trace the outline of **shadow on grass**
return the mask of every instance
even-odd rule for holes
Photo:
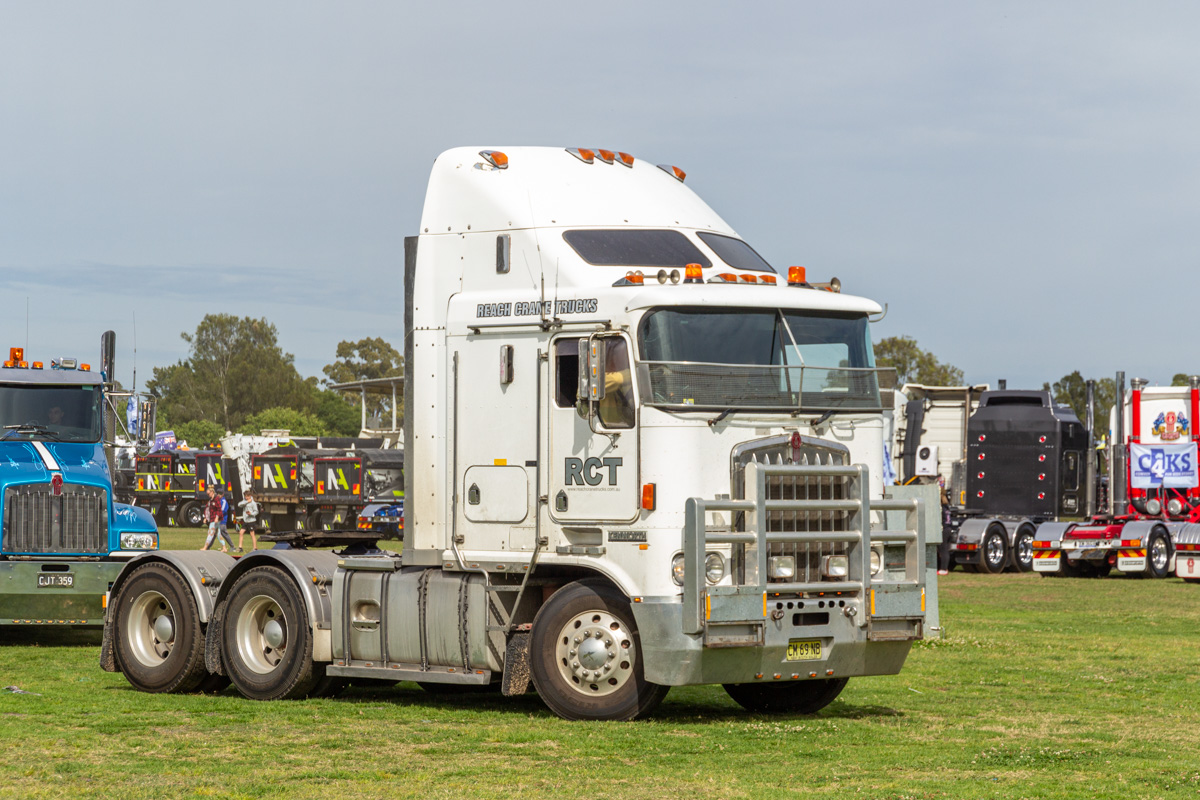
[[[89,646],[100,647],[103,632],[101,628],[42,627],[6,626],[2,633],[2,646],[74,647]]]

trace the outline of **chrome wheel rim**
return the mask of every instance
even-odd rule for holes
[[[606,696],[619,690],[633,678],[636,656],[631,633],[618,617],[603,611],[588,611],[575,616],[561,630],[556,641],[556,659],[560,674],[568,686],[587,696]]]
[[[1000,564],[1003,558],[1004,550],[1003,542],[1000,536],[994,535],[988,538],[985,547],[985,555],[989,564],[995,566]]]
[[[132,654],[143,666],[154,667],[161,665],[170,655],[175,643],[176,620],[174,610],[165,596],[155,591],[147,591],[138,596],[131,605],[127,618],[128,643]]]
[[[1027,534],[1018,538],[1017,545],[1017,557],[1022,564],[1031,564],[1033,559],[1032,554],[1032,542],[1033,540],[1032,535]]]
[[[239,655],[243,663],[252,671],[259,674],[267,674],[275,670],[286,656],[289,640],[287,624],[280,606],[274,599],[264,595],[256,595],[243,606],[235,625],[235,637]]]
[[[1150,546],[1150,560],[1152,565],[1155,570],[1160,572],[1165,570],[1169,559],[1167,542],[1160,536],[1153,539]]]

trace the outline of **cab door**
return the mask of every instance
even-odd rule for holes
[[[640,504],[636,394],[633,375],[630,340],[621,333],[592,335],[564,334],[552,339],[548,407],[549,424],[548,499],[550,518],[557,522],[631,522],[638,519]],[[590,406],[586,397],[581,398],[581,386],[586,392],[588,379],[580,380],[580,372],[588,373],[587,348],[599,343],[603,352],[605,390],[599,400]]]

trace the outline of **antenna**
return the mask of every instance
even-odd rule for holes
[[[136,310],[132,312],[133,322],[133,376],[131,392],[136,392],[136,358],[137,354],[136,335]]]
[[[29,341],[29,298],[27,295],[26,306],[26,331],[25,346],[25,350],[28,351]]]

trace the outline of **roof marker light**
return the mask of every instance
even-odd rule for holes
[[[506,154],[500,151],[488,150],[483,150],[478,154],[496,169],[507,169],[509,160]]]
[[[598,158],[608,164],[612,164],[616,155],[613,151],[602,149],[597,149],[595,152]]]
[[[708,279],[708,283],[737,283],[738,281],[737,275],[733,273],[720,273]]]
[[[614,283],[613,286],[629,286],[633,285],[640,286],[644,286],[644,274],[640,271],[629,271],[625,276]]]
[[[689,263],[685,267],[684,283],[703,283],[702,266],[697,263]]]
[[[31,368],[40,370],[43,369],[43,362],[39,361],[34,361]]]
[[[24,360],[24,349],[21,347],[11,347],[9,361],[13,363],[18,363]]]
[[[591,149],[577,148],[567,148],[566,151],[585,163],[590,164],[594,163],[595,154]]]
[[[681,182],[684,182],[686,177],[686,173],[676,166],[660,164],[658,167],[674,177]]]
[[[740,281],[748,283],[754,284],[758,282],[758,277],[754,275],[743,274],[738,276]]]
[[[617,152],[616,155],[620,163],[627,167],[632,168],[635,160],[633,155],[623,152]]]
[[[806,284],[806,271],[804,266],[790,266],[788,270],[788,285],[802,285]]]
[[[82,371],[90,371],[91,367],[90,364],[85,363],[81,363],[78,368]]]
[[[772,285],[777,285],[777,277],[774,275],[762,275],[758,277],[759,282],[762,283]]]

